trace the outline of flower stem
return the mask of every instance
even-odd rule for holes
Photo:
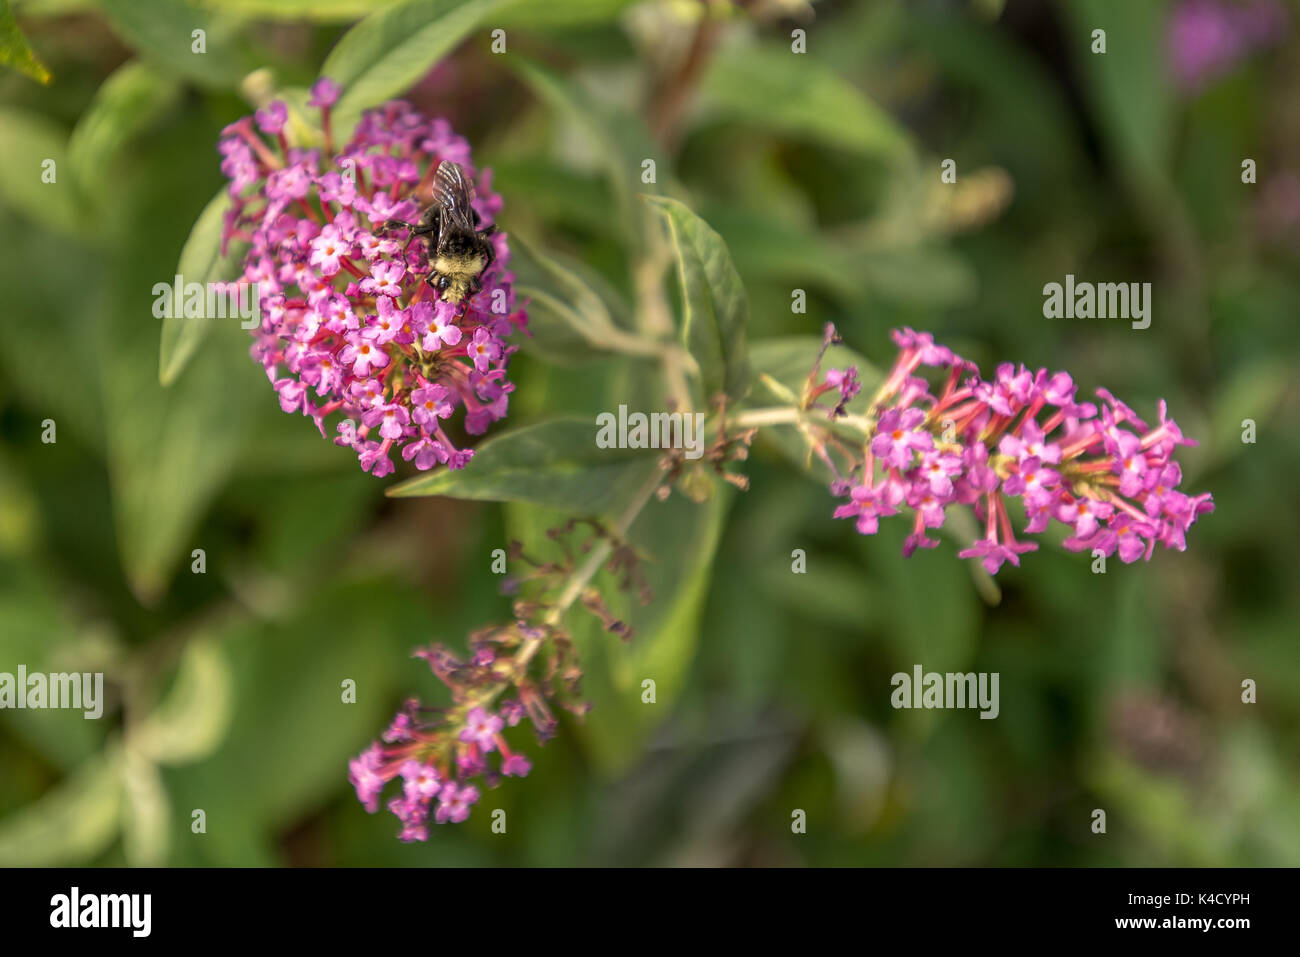
[[[597,573],[613,550],[614,542],[626,534],[663,479],[663,469],[656,469],[615,522],[609,536],[602,538],[594,547],[583,563],[572,573],[559,597],[542,621],[549,628],[556,626]],[[545,641],[545,635],[525,641],[514,656],[512,680],[516,682],[523,678],[532,659]],[[468,707],[485,706],[503,691],[507,681],[489,689]]]

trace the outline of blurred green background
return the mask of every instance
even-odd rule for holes
[[[850,345],[885,367],[894,325],[924,328],[989,371],[1004,359],[1069,370],[1086,393],[1104,385],[1150,419],[1160,397],[1199,447],[1180,452],[1189,492],[1213,491],[1217,508],[1189,533],[1189,550],[1092,575],[1088,559],[1050,543],[999,575],[1000,604],[983,601],[953,542],[903,561],[901,520],[869,539],[831,517],[832,498],[761,438],[744,469],[753,486],[696,510],[676,496],[655,523],[673,534],[651,561],[684,579],[628,650],[610,636],[583,649],[595,711],[543,748],[521,735],[535,772],[488,792],[466,825],[435,827],[428,845],[400,845],[390,814],[365,815],[346,782],[346,766],[411,694],[437,701],[436,681],[409,649],[436,639],[458,646],[466,631],[509,615],[489,553],[544,522],[516,506],[395,498],[301,417],[283,415],[239,328],[216,329],[174,386],[160,387],[152,284],[170,281],[191,224],[220,186],[216,136],[268,86],[307,86],[340,34],[377,4],[351,0],[37,0],[12,4],[19,25],[54,80],[46,86],[8,69],[0,81],[0,670],[104,670],[110,701],[100,722],[59,711],[0,711],[0,864],[343,865],[1294,865],[1300,862],[1300,508],[1288,479],[1300,469],[1296,258],[1300,247],[1300,8],[1278,3],[987,0],[710,4],[597,0],[502,6],[508,52],[493,55],[487,28],[474,32],[408,94],[419,108],[451,119],[507,200],[502,220],[628,296],[627,243],[612,215],[607,142],[658,161],[658,190],[682,197],[725,237],[750,295],[750,342],[838,325]],[[516,357],[509,428],[560,410],[587,415],[616,406],[639,370],[616,358],[558,366],[534,343]],[[918,662],[928,670],[1000,672],[1001,715],[890,709],[890,676]],[[1064,278],[1154,283],[1153,325],[1042,318],[1042,286]],[[549,98],[519,63],[541,64],[559,92]],[[659,702],[640,704],[639,677],[658,678]],[[192,28],[207,30],[207,55],[189,53]],[[491,808],[507,809],[507,834],[491,833]],[[940,163],[955,159],[958,183],[940,185]],[[339,703],[344,678],[358,682],[357,704]],[[807,314],[791,314],[792,289],[807,290]],[[808,573],[791,574],[792,550],[807,551]],[[1258,704],[1241,703],[1245,678],[1258,682]],[[791,833],[792,810],[807,811],[807,834]],[[45,158],[57,159],[57,183],[40,183]],[[1107,833],[1091,832],[1093,808],[1107,811]],[[807,53],[791,53],[792,30],[806,30]],[[1258,182],[1242,183],[1243,159],[1257,162]],[[206,811],[206,834],[191,833],[194,808]],[[1257,422],[1258,443],[1242,443],[1245,418]]]

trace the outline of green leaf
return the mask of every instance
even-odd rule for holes
[[[164,701],[138,726],[132,729],[129,740],[130,748],[149,761],[164,764],[183,764],[203,758],[220,744],[230,722],[233,691],[229,664],[223,648],[211,636],[191,639],[186,646],[173,686]]]
[[[681,340],[700,365],[704,403],[720,391],[733,398],[739,397],[748,383],[745,351],[745,331],[748,318],[748,307],[743,286],[724,242],[714,230],[679,201],[665,197],[650,197],[649,201],[658,207],[666,219],[677,260],[683,310]]]
[[[334,577],[283,618],[261,623],[233,621],[220,629],[220,640],[233,666],[235,698],[232,725],[215,752],[202,760],[169,770],[166,778],[177,808],[205,808],[210,832],[229,833],[232,840],[205,842],[201,852],[212,863],[235,864],[264,857],[262,835],[268,837],[335,802],[346,789],[347,760],[361,750],[390,719],[403,694],[428,690],[407,657],[411,645],[427,639],[431,625],[423,597],[391,581],[359,582]],[[344,700],[344,681],[355,681],[356,703]],[[346,814],[365,815],[350,797]]]
[[[435,495],[474,500],[527,502],[569,510],[582,515],[606,515],[617,511],[658,467],[658,453],[652,450],[602,449],[596,443],[599,428],[595,420],[557,419],[494,436],[478,448],[466,468],[459,470],[440,469],[399,484],[386,492],[390,496],[403,497]]]
[[[33,52],[16,22],[8,0],[0,0],[0,62],[11,67],[43,84],[48,85],[52,78],[48,70]]]
[[[739,273],[754,280],[789,283],[792,288],[822,288],[847,302],[855,302],[863,295],[864,284],[860,269],[855,268],[850,254],[843,246],[810,229],[773,219],[770,213],[762,214],[734,207],[712,207],[706,210],[708,223],[724,238]]]
[[[583,318],[574,308],[545,289],[516,281],[515,292],[527,302],[528,324],[527,334],[519,339],[523,351],[537,356],[546,362],[556,365],[570,365],[593,361],[608,354],[595,346],[582,330]]]
[[[0,166],[0,200],[38,225],[85,239],[86,219],[73,177],[68,175],[67,140],[64,130],[42,117],[14,109],[0,107],[0,154],[5,157]],[[54,182],[45,182],[43,176],[47,169],[53,170]]]
[[[123,752],[122,771],[123,795],[125,799],[123,818],[123,847],[128,863],[135,867],[157,867],[165,865],[170,842],[171,805],[164,783],[157,767],[144,756],[127,747]]]
[[[1074,29],[1068,34],[1072,47],[1070,59],[1078,66],[1085,88],[1094,100],[1094,113],[1117,156],[1130,174],[1136,177],[1136,186],[1166,185],[1174,144],[1174,97],[1164,59],[1158,52],[1164,49],[1164,34],[1168,18],[1165,0],[1132,3],[1127,0],[1080,0],[1063,8]],[[1092,31],[1100,27],[1106,30],[1106,53],[1092,54]]]
[[[238,243],[231,243],[225,256],[220,255],[224,216],[230,205],[229,195],[224,188],[217,193],[197,219],[182,249],[176,271],[184,284],[199,283],[206,289],[207,283],[230,281],[238,275],[243,252]],[[169,387],[194,355],[214,322],[208,318],[189,318],[174,314],[163,319],[161,330],[158,382]]]
[[[75,619],[64,594],[66,585],[29,559],[0,560],[0,670],[12,673],[19,662],[25,664],[29,673],[75,673],[108,671],[109,661],[95,655],[85,625]],[[0,710],[0,725],[5,735],[23,742],[58,767],[69,771],[81,764],[102,745],[108,720],[86,719],[84,709],[33,710],[5,709]]]
[[[909,248],[876,249],[857,258],[855,269],[866,282],[869,290],[884,299],[908,305],[942,307],[964,304],[973,300],[978,290],[978,279],[974,271],[964,259],[946,249],[936,246],[918,246]]]
[[[504,26],[537,29],[574,27],[586,24],[614,21],[627,9],[640,0],[548,0],[544,4],[533,0],[509,0],[502,8],[496,19]]]
[[[772,131],[855,152],[862,155],[893,160],[908,158],[912,152],[909,138],[893,119],[834,71],[811,56],[795,54],[784,47],[739,47],[723,52],[715,60],[702,85],[711,112]]]
[[[178,101],[181,91],[176,83],[142,62],[131,61],[117,69],[97,90],[93,101],[81,117],[69,138],[68,155],[71,172],[87,201],[98,204],[111,189],[114,172],[114,161],[124,144],[155,121]]]
[[[365,18],[343,36],[322,65],[321,76],[331,78],[342,86],[342,94],[334,110],[338,133],[346,137],[363,111],[408,90],[500,6],[503,0],[411,0],[397,6],[384,8]]]
[[[563,120],[579,131],[591,142],[597,161],[611,188],[618,223],[625,234],[634,253],[642,248],[646,218],[643,208],[634,202],[634,189],[648,188],[641,184],[642,163],[647,159],[656,159],[657,169],[666,170],[666,164],[657,160],[658,150],[637,117],[629,115],[617,116],[560,76],[523,58],[511,56],[508,63],[528,86]]]
[[[611,312],[605,301],[577,271],[578,264],[569,265],[561,262],[558,257],[542,253],[536,244],[526,240],[516,232],[510,235],[511,245],[511,268],[516,274],[519,283],[550,289],[569,306],[570,316],[566,317],[576,331],[588,338],[613,326]],[[626,306],[620,303],[617,307],[626,316]]]
[[[161,229],[166,239],[143,250],[132,247],[116,252],[107,287],[105,315],[96,336],[107,459],[117,541],[128,581],[140,602],[151,603],[161,596],[182,557],[188,562],[192,550],[209,544],[191,538],[208,504],[229,476],[252,432],[254,416],[266,400],[266,379],[260,368],[248,359],[249,336],[237,318],[188,320],[208,325],[216,346],[192,358],[185,373],[165,389],[159,382],[159,326],[153,289],[161,283],[171,285],[176,268],[167,251],[182,245],[175,229],[187,219],[175,212],[193,206],[193,180],[206,165],[197,156],[187,164],[168,154],[146,158],[124,209],[124,235],[147,235]],[[205,244],[194,240],[181,258],[186,282],[209,278],[217,226],[209,209]]]
[[[228,13],[254,17],[260,20],[305,20],[317,22],[332,22],[353,20],[374,12],[379,8],[398,5],[399,0],[201,0],[203,5]]]
[[[235,41],[240,24],[238,19],[199,8],[181,0],[100,0],[101,7],[114,31],[132,49],[171,72],[209,88],[226,89],[235,87],[255,65]],[[194,51],[195,30],[203,30],[204,52]]]
[[[1255,421],[1257,434],[1267,428],[1268,422],[1294,383],[1294,373],[1289,363],[1280,358],[1271,356],[1254,360],[1230,376],[1215,392],[1212,402],[1211,426],[1206,449],[1202,454],[1210,465],[1219,466],[1252,447],[1242,441],[1244,419]],[[1184,470],[1190,473],[1191,469],[1185,463]]]
[[[62,782],[36,802],[21,809],[0,822],[0,867],[38,867],[82,865],[103,851],[118,834],[121,822],[122,794],[121,752],[117,748],[90,760],[73,776]]]
[[[525,350],[531,351],[556,364],[571,364],[605,356],[620,343],[630,341],[632,337],[621,329],[629,323],[628,308],[616,291],[596,273],[579,262],[545,254],[513,231],[510,236],[512,252],[510,268],[516,275],[515,289],[519,296],[528,300],[528,336],[520,342]],[[647,343],[647,354],[653,352],[651,344]]]
[[[256,406],[265,399],[266,380],[247,358],[246,334],[237,328],[221,330],[227,337],[221,350],[213,350],[192,364],[189,374],[166,392],[155,381],[146,343],[134,343],[141,355],[132,355],[125,344],[105,356],[102,375],[109,473],[113,496],[115,525],[124,568],[138,600],[149,605],[163,593],[179,560],[204,544],[190,539],[209,502],[230,475],[246,442]],[[147,305],[140,311],[148,318]]]

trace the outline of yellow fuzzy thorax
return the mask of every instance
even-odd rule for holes
[[[441,255],[437,256],[433,264],[433,269],[438,275],[446,276],[450,279],[471,278],[482,272],[486,264],[485,259],[482,255],[474,254],[467,254],[459,256]]]

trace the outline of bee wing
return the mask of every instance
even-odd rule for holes
[[[445,224],[473,232],[474,228],[474,214],[472,204],[475,194],[472,184],[467,180],[460,165],[449,161],[442,161],[437,169],[432,186],[433,201],[443,210]]]

